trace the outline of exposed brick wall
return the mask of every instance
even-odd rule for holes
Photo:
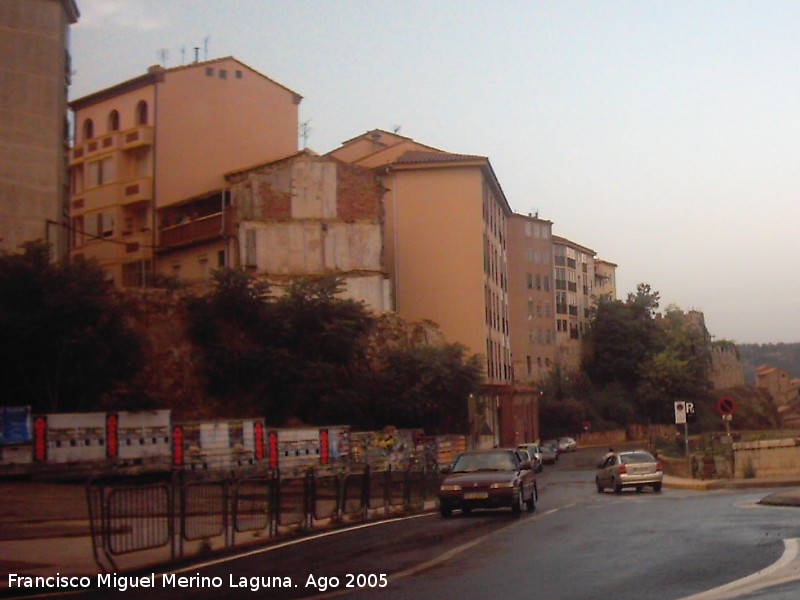
[[[384,189],[379,179],[371,171],[349,164],[339,163],[337,167],[337,218],[347,221],[352,220],[370,220],[374,222],[383,222],[383,206],[382,201]]]
[[[287,219],[291,218],[291,185],[283,189],[281,178],[265,176],[260,176],[257,181],[259,201],[263,208],[262,219]]]

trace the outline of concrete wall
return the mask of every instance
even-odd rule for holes
[[[800,474],[800,438],[770,440],[733,444],[734,456],[734,478],[769,477],[792,477]]]
[[[238,245],[238,262],[265,275],[273,285],[281,285],[297,277],[331,274],[341,274],[345,283],[343,297],[364,302],[374,310],[391,310],[388,276],[384,269],[383,190],[380,181],[371,171],[304,151],[292,157],[229,175],[232,202],[239,222]]]

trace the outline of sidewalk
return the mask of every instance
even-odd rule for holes
[[[703,491],[778,488],[787,488],[763,498],[759,503],[777,506],[800,506],[800,477],[736,479],[696,480],[664,475],[664,488],[689,489]]]
[[[99,570],[93,558],[84,485],[78,484],[61,484],[18,481],[14,482],[0,482],[0,597],[17,592],[8,589],[8,573],[29,575],[95,575]],[[785,488],[764,497],[760,503],[781,506],[800,506],[800,478],[725,480],[693,480],[670,476],[664,476],[664,489],[685,489],[701,491],[768,488]],[[139,564],[164,562],[168,555],[161,557],[156,553],[145,552],[135,558]]]

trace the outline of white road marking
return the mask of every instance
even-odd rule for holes
[[[512,523],[500,529],[491,532],[481,537],[451,549],[441,554],[430,560],[408,568],[408,569],[388,575],[388,579],[393,583],[400,579],[419,573],[447,561],[494,536],[514,527],[534,522],[546,516],[550,515],[559,511],[576,505],[578,503],[572,503],[561,507],[555,508],[545,512],[539,513],[531,518],[512,522]],[[337,597],[364,590],[352,589],[342,589],[337,591],[310,596],[309,600]]]
[[[798,565],[793,563],[797,560],[800,549],[800,540],[796,538],[784,539],[784,552],[780,559],[768,567],[750,575],[719,587],[684,598],[682,600],[719,600],[732,598],[753,592],[762,589],[786,583],[800,579],[800,575],[797,574]]]

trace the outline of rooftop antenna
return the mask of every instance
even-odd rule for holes
[[[308,119],[300,124],[300,136],[303,140],[303,148],[307,148],[307,143],[311,130],[309,126],[311,119]]]
[[[210,35],[207,35],[204,39],[204,60],[208,60],[208,50],[210,38]]]
[[[157,54],[160,63],[162,67],[166,67],[166,64],[169,57],[169,52],[166,48],[162,48],[158,50]]]
[[[394,125],[393,128],[393,132],[394,134],[398,134],[401,129],[401,125]]]
[[[185,60],[186,48],[184,44],[182,47],[181,45],[181,65],[183,65],[185,64]]]
[[[199,60],[199,47],[194,47],[194,52],[195,56],[194,61],[196,64]]]

